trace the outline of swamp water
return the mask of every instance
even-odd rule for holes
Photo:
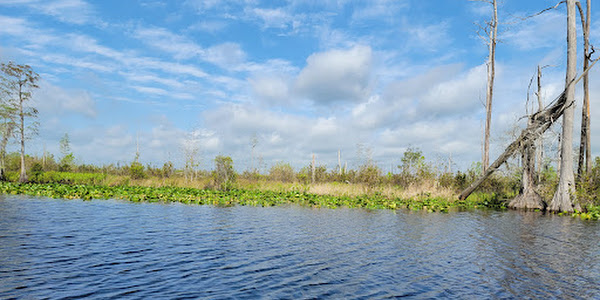
[[[398,297],[478,299],[485,298],[559,298],[600,299],[600,223],[537,213],[482,211],[446,213],[427,213],[403,211],[348,209],[314,209],[294,206],[280,207],[218,207],[175,204],[137,203],[109,200],[80,201],[0,195],[0,299],[74,299],[223,298],[288,298],[381,299]]]

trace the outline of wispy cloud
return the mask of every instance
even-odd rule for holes
[[[88,3],[82,0],[7,0],[0,2],[0,5],[6,5],[10,6],[19,5],[25,5],[35,12],[51,16],[63,22],[81,25],[92,21],[95,13],[93,7]]]

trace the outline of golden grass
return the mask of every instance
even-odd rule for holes
[[[241,178],[237,180],[236,186],[242,189],[251,190],[283,192],[296,191],[320,195],[343,196],[353,197],[378,193],[386,197],[391,198],[411,199],[425,197],[439,197],[447,199],[457,199],[457,193],[453,189],[441,187],[434,181],[415,184],[405,188],[389,185],[383,185],[375,187],[368,187],[367,185],[359,183],[344,183],[332,182],[309,184],[304,184],[296,182],[292,183],[287,183],[262,179],[258,180],[250,180],[245,178]],[[164,187],[203,188],[211,187],[211,179],[206,177],[196,179],[191,181],[179,176],[175,176],[168,178],[149,177],[149,178],[133,180],[126,176],[114,176],[108,176],[104,183],[107,185],[131,185],[153,187]]]

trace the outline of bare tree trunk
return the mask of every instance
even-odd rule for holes
[[[574,206],[571,197],[575,190],[572,155],[573,151],[572,147],[573,133],[574,105],[570,105],[564,110],[562,132],[560,170],[558,188],[548,208],[551,211],[555,211],[574,212]],[[573,103],[575,95],[575,85],[570,84],[576,78],[576,69],[577,55],[576,51],[577,45],[576,35],[575,0],[567,0],[567,60],[566,83],[566,103]]]
[[[537,182],[539,183],[541,179],[541,172],[543,167],[544,153],[544,141],[542,136],[540,136],[537,141],[536,146],[536,158],[537,168],[536,172],[537,176]],[[541,75],[542,77],[541,68],[538,64],[537,75],[537,90],[536,94],[538,102],[538,112],[541,112],[543,109],[543,104],[541,92]]]
[[[27,177],[25,165],[25,134],[24,117],[25,113],[24,111],[23,104],[24,100],[22,95],[23,95],[22,85],[23,84],[19,83],[19,113],[20,121],[19,125],[20,135],[20,144],[21,148],[20,159],[20,172],[19,183],[23,183],[27,182]]]
[[[578,167],[578,180],[582,180],[584,174],[588,174],[591,170],[591,152],[590,129],[590,114],[589,91],[589,79],[587,74],[583,78],[583,84],[584,94],[582,110],[582,114],[581,133],[579,154]],[[583,56],[583,68],[585,69],[589,64],[589,59],[590,55],[589,50],[589,40],[590,22],[591,0],[587,0],[586,7],[586,14],[584,19],[583,11],[579,2],[577,4],[580,13],[584,43]]]
[[[311,181],[314,185],[315,181],[315,167],[316,169],[315,162],[315,156],[314,152],[312,156],[311,173],[312,173],[311,177]]]
[[[341,177],[342,173],[341,157],[341,150],[338,150],[338,160],[339,174]]]
[[[539,137],[563,115],[568,108],[572,108],[574,104],[574,98],[567,102],[567,90],[573,87],[596,63],[600,58],[596,58],[584,72],[581,76],[567,84],[564,91],[545,109],[532,115],[530,124],[521,133],[519,137],[508,146],[505,150],[490,166],[482,176],[481,176],[468,187],[461,192],[458,199],[464,200],[490,175],[518,150],[530,141]],[[572,161],[571,164],[571,178],[574,178],[572,170]]]
[[[524,145],[522,151],[522,159],[523,169],[521,190],[518,196],[513,199],[509,204],[508,207],[516,209],[539,209],[543,210],[548,206],[542,198],[535,190],[534,180],[535,164],[535,154],[536,150],[535,148],[536,140],[528,140]],[[533,120],[530,116],[528,126],[529,127],[533,124]]]
[[[497,14],[497,4],[496,0],[492,0],[493,10],[493,16],[489,25],[490,27],[488,35],[489,41],[488,39],[489,55],[487,65],[487,81],[486,104],[486,118],[484,138],[484,145],[482,165],[482,171],[485,172],[489,164],[489,145],[491,121],[492,108],[493,90],[495,74],[495,57],[497,37],[497,29],[498,25]]]
[[[7,122],[3,125],[5,126],[2,138],[0,141],[0,180],[6,180],[6,147],[11,136],[12,136],[14,127],[14,123],[10,122]]]

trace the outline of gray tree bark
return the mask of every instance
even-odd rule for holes
[[[510,202],[508,206],[509,208],[520,209],[538,209],[545,210],[547,206],[546,202],[542,198],[535,190],[535,182],[534,178],[535,168],[535,157],[536,147],[535,149],[536,139],[532,139],[525,142],[522,149],[522,162],[523,166],[522,177],[522,183],[519,195]],[[530,116],[528,126],[530,126],[534,123]],[[540,141],[541,138],[537,137]]]
[[[588,175],[591,170],[591,146],[590,123],[590,113],[589,90],[589,76],[587,75],[583,77],[583,83],[584,95],[582,108],[581,133],[579,154],[578,167],[578,179],[582,180],[584,175]],[[584,42],[583,57],[583,68],[586,69],[589,64],[590,55],[589,51],[589,40],[591,16],[591,0],[587,0],[585,18],[583,11],[579,2],[576,3],[579,10],[582,24],[582,29]]]
[[[572,153],[574,108],[574,105],[569,105],[564,109],[562,130],[561,151],[560,170],[558,187],[554,196],[549,205],[548,210],[558,212],[572,212],[579,207],[574,207],[573,200],[575,190]],[[574,81],[576,76],[576,71],[577,55],[576,51],[577,47],[576,26],[576,13],[575,0],[567,0],[567,59],[566,84],[565,96],[567,103],[573,103],[575,95],[575,85],[570,83]]]
[[[541,172],[543,167],[544,153],[544,140],[542,136],[537,140],[536,147],[536,161],[537,167],[536,171],[538,184],[541,179]],[[538,64],[537,73],[537,90],[536,94],[538,102],[538,112],[541,112],[543,109],[543,104],[541,90],[541,85],[542,69]]]
[[[505,150],[490,166],[482,176],[481,176],[468,187],[461,192],[458,199],[464,200],[490,175],[518,150],[528,143],[538,138],[563,115],[567,108],[572,107],[574,103],[574,98],[567,102],[567,90],[574,86],[600,59],[600,57],[593,61],[587,69],[583,71],[582,75],[567,84],[565,89],[548,107],[541,111],[536,113],[531,116],[531,121],[525,129],[521,133],[518,138],[509,145]],[[573,179],[572,165],[571,162],[571,175]]]
[[[482,162],[482,171],[485,172],[489,165],[489,145],[491,121],[492,109],[493,90],[495,75],[495,57],[497,38],[498,19],[497,10],[497,4],[496,0],[489,1],[493,7],[493,15],[491,21],[489,22],[488,41],[489,53],[487,65],[487,79],[486,102],[486,119],[484,135],[484,142]]]

